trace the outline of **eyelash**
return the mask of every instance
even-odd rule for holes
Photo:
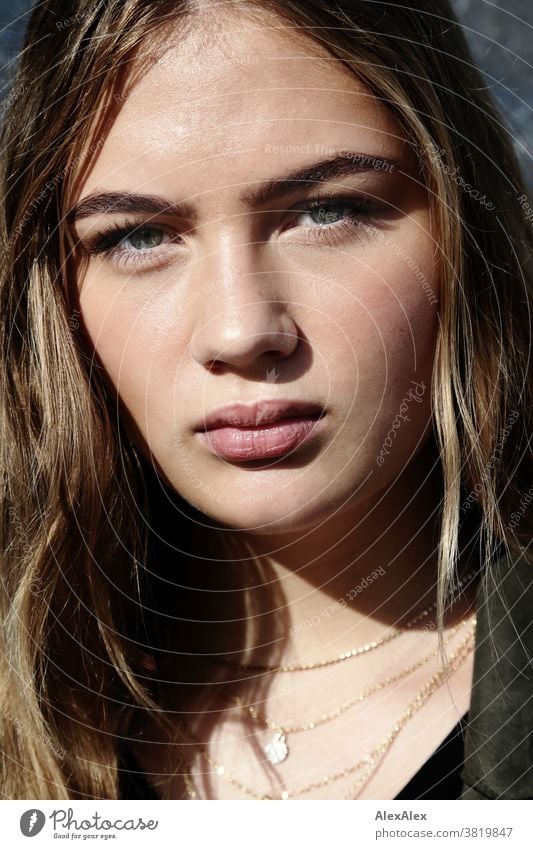
[[[313,197],[302,207],[292,207],[296,215],[311,214],[322,208],[342,212],[347,209],[351,211],[347,217],[336,222],[302,228],[315,243],[324,241],[331,247],[339,243],[348,235],[352,235],[361,228],[361,218],[370,224],[376,213],[376,207],[369,198],[327,194]],[[158,231],[167,232],[168,228],[163,225],[151,224],[143,221],[129,223],[125,225],[115,221],[96,235],[86,249],[90,256],[103,255],[105,259],[123,267],[134,265],[154,268],[153,258],[147,263],[143,255],[153,255],[160,248],[177,242],[167,242],[152,249],[139,250],[123,249],[118,248],[121,241],[130,237],[140,230]]]
[[[331,247],[342,242],[345,237],[353,234],[361,229],[361,221],[370,224],[377,216],[377,206],[367,197],[354,197],[330,194],[312,196],[309,202],[297,210],[300,214],[313,212],[321,208],[326,207],[342,212],[347,208],[352,211],[347,217],[338,222],[328,224],[324,226],[304,227],[305,233],[318,243],[323,240]]]

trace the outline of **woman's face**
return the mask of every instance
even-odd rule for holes
[[[389,485],[412,459],[429,433],[431,375],[437,331],[438,282],[427,198],[399,126],[385,107],[337,61],[317,47],[278,28],[261,27],[234,13],[227,13],[219,30],[192,27],[184,38],[177,30],[170,47],[126,93],[110,131],[77,195],[76,236],[94,253],[78,275],[81,313],[87,332],[124,405],[133,437],[169,483],[188,501],[218,522],[264,534],[309,528],[332,513],[367,504]],[[208,414],[232,402],[259,403],[246,427],[235,418],[206,435],[202,425]],[[266,400],[310,402],[309,409],[269,410]],[[131,193],[136,198],[109,197],[94,199],[102,193]],[[117,224],[124,232],[103,237],[102,232]]]

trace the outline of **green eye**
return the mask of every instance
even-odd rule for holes
[[[135,231],[124,239],[123,241],[129,240],[131,245],[138,250],[145,250],[159,246],[162,242],[163,234],[161,230],[157,228],[148,227],[144,227]]]
[[[327,209],[328,204],[322,204],[324,205],[309,210],[309,215],[317,217],[316,223],[327,224],[334,223],[342,218],[342,209],[340,208]]]

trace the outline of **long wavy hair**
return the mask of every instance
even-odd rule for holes
[[[3,796],[7,798],[119,798],[118,743],[139,711],[160,712],[155,656],[165,648],[165,623],[180,592],[164,574],[169,552],[162,531],[169,526],[178,542],[193,514],[176,494],[150,480],[151,470],[129,437],[124,416],[106,379],[83,341],[72,281],[66,214],[72,189],[105,137],[107,122],[125,92],[125,81],[157,48],[171,25],[192,27],[199,12],[206,20],[217,4],[182,0],[44,0],[33,7],[1,130],[0,191],[1,452],[2,462],[0,708]],[[393,111],[417,157],[429,193],[440,259],[439,331],[432,386],[434,437],[443,473],[438,558],[439,626],[458,560],[463,530],[468,525],[486,574],[496,555],[526,556],[532,525],[527,490],[531,483],[531,332],[533,232],[527,216],[526,193],[508,133],[475,66],[448,1],[364,2],[360,0],[267,0],[258,5],[250,1],[237,4],[249,15],[273,14],[337,58]]]

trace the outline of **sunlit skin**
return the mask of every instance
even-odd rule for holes
[[[184,38],[177,29],[159,60],[128,90],[109,133],[73,203],[102,192],[131,192],[163,198],[168,205],[186,202],[192,209],[155,214],[94,213],[77,219],[76,234],[86,250],[95,245],[103,229],[115,223],[130,230],[143,222],[147,230],[125,239],[112,253],[93,255],[78,277],[80,307],[87,332],[134,425],[132,435],[168,484],[213,521],[237,530],[236,539],[265,556],[283,592],[294,624],[311,619],[381,565],[387,574],[314,628],[293,631],[287,647],[287,660],[318,660],[380,636],[389,625],[406,621],[433,599],[436,564],[436,510],[440,496],[432,447],[431,375],[439,326],[438,252],[429,214],[428,197],[401,128],[387,108],[357,79],[316,46],[282,30],[263,28],[230,11],[208,41],[202,26],[192,27]],[[326,413],[315,436],[287,456],[260,463],[229,462],[209,453],[193,429],[206,413],[226,403],[264,398],[311,400],[324,406]],[[409,699],[437,668],[435,659],[364,715],[364,704],[313,744],[298,740],[299,757],[284,764],[287,784],[299,785],[322,775],[320,753],[345,752],[344,739],[351,734],[350,763],[379,742]],[[451,682],[455,703],[443,689],[409,725],[388,758],[386,774],[372,779],[361,798],[393,798],[468,707],[471,667],[468,661]],[[331,710],[353,692],[354,667],[341,664],[305,680],[274,680],[267,713],[297,720],[310,702],[318,713]],[[245,205],[241,199],[263,184],[336,157],[367,166],[311,186],[295,185],[283,197]],[[400,663],[406,665],[436,646],[435,634],[426,634]],[[231,640],[231,630],[199,628],[198,640]],[[262,778],[252,765],[239,776],[257,787]],[[304,208],[329,194],[334,197],[317,213]],[[373,657],[358,659],[361,678],[373,668]],[[232,786],[218,782],[217,795],[232,799]],[[231,764],[231,756],[221,743],[219,761]],[[324,706],[316,695],[325,690],[333,694]],[[353,733],[365,721],[365,735]],[[405,757],[414,744],[417,756]]]

